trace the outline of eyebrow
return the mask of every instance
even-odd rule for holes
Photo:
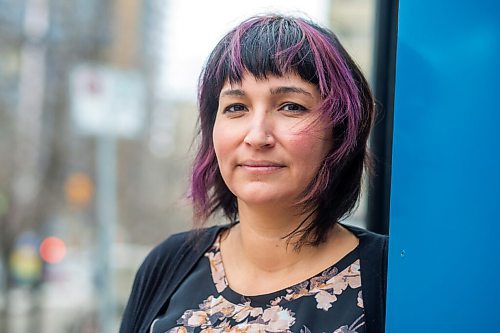
[[[293,86],[281,86],[283,87],[271,88],[269,92],[273,95],[287,94],[291,93],[298,94],[302,94],[307,95],[312,97],[312,94],[302,88]],[[239,89],[228,89],[221,92],[220,97],[231,96],[240,96],[238,97],[246,96],[246,94],[243,90]]]
[[[281,86],[283,87],[272,88],[270,91],[272,95],[287,94],[291,93],[298,94],[302,94],[307,95],[312,97],[312,94],[304,89],[299,87],[291,86]]]
[[[246,95],[244,91],[240,89],[228,89],[221,92],[220,97],[231,96],[244,96]]]

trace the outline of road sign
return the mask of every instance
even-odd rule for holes
[[[139,134],[143,126],[145,115],[146,96],[144,82],[140,74],[135,71],[126,71],[98,65],[77,65],[70,74],[70,90],[72,118],[78,130],[87,135],[108,135],[131,138]]]

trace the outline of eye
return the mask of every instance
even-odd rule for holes
[[[245,106],[246,105],[240,104],[232,104],[224,108],[223,113],[233,113],[237,112],[246,111],[247,110]]]
[[[307,108],[299,104],[293,103],[286,103],[280,107],[280,110],[291,112],[300,112],[307,111]]]

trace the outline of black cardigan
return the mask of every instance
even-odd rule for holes
[[[120,333],[147,333],[153,320],[166,311],[171,296],[199,260],[213,243],[219,231],[228,226],[215,226],[197,231],[185,232],[173,235],[154,248],[145,259],[136,275],[130,296],[122,318]],[[361,269],[361,280],[367,333],[385,332],[385,304],[387,261],[387,237],[376,234],[357,227],[343,225],[358,237]]]

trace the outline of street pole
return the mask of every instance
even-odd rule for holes
[[[103,133],[97,137],[97,154],[96,158],[97,178],[97,191],[96,195],[97,203],[98,235],[99,244],[97,256],[98,264],[98,272],[97,270],[98,284],[99,322],[101,333],[110,333],[114,331],[113,326],[115,314],[113,283],[112,284],[113,277],[111,263],[111,256],[116,226],[116,144],[114,134],[112,130],[108,133]]]

